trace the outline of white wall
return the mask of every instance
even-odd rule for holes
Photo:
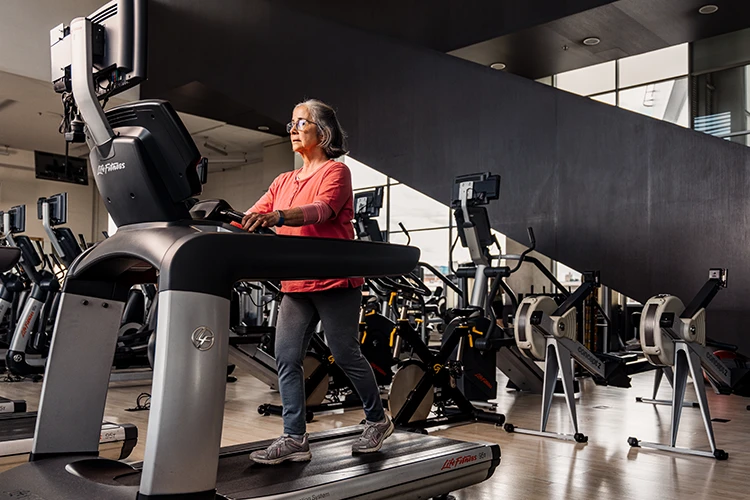
[[[204,187],[201,199],[209,199],[218,198],[226,200],[233,208],[239,211],[244,211],[252,206],[266,191],[275,177],[282,173],[295,168],[295,159],[288,139],[278,142],[272,142],[263,147],[263,161],[239,167],[228,168],[223,171],[217,171],[219,166],[210,167],[208,181]]]
[[[49,30],[61,23],[68,25],[76,17],[87,16],[105,4],[108,0],[66,0],[62,1],[48,0],[1,0],[0,5],[0,47],[5,48],[0,53],[0,70],[41,80],[48,81],[50,76],[50,43]]]
[[[37,218],[36,205],[38,197],[46,197],[63,192],[68,192],[68,225],[75,235],[83,234],[87,241],[92,241],[92,229],[95,229],[94,224],[95,205],[100,203],[91,172],[89,172],[89,186],[53,181],[36,179],[34,169],[34,152],[10,149],[10,156],[0,155],[0,210],[6,211],[14,205],[26,204],[26,236],[45,238],[45,251],[50,252],[51,248],[41,223]],[[106,229],[106,212],[104,217]]]

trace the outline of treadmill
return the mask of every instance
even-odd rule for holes
[[[10,414],[26,412],[26,404],[25,400],[12,400],[4,397],[0,397],[0,417],[7,414]]]
[[[37,412],[26,412],[26,402],[22,400],[12,400],[0,397],[0,472],[27,461],[31,452],[37,417]],[[123,459],[128,457],[137,443],[137,427],[131,424],[116,424],[105,421],[101,426],[99,451],[105,456],[117,459]],[[18,263],[21,257],[20,249],[13,247],[0,247],[0,273],[9,270]]]
[[[37,412],[0,414],[0,472],[4,471],[22,464],[28,462],[32,447],[37,417]],[[105,457],[118,460],[127,459],[137,444],[138,428],[133,424],[118,424],[104,421],[101,426],[99,445],[99,452]]]
[[[173,108],[165,101],[137,101],[102,112],[92,80],[92,30],[106,33],[97,40],[119,41],[117,57],[131,56],[130,61],[102,60],[97,68],[114,68],[119,76],[112,85],[135,84],[145,71],[145,0],[117,0],[88,17],[75,19],[68,30],[61,27],[50,37],[61,52],[72,51],[72,87],[78,108],[86,124],[97,186],[119,231],[82,255],[67,273],[46,373],[30,462],[0,474],[0,497],[25,494],[30,497],[64,499],[96,498],[142,500],[262,499],[427,498],[479,483],[492,475],[501,458],[497,444],[471,443],[398,430],[378,453],[351,456],[350,444],[362,429],[358,426],[311,434],[312,462],[266,467],[250,463],[247,453],[268,445],[269,441],[220,449],[225,394],[231,288],[241,279],[312,279],[394,275],[410,272],[419,260],[418,248],[374,242],[233,232],[226,220],[242,216],[220,201],[206,202],[191,215],[184,202],[202,190],[198,167],[205,166],[195,144]],[[135,466],[97,456],[98,425],[105,407],[109,366],[102,352],[114,352],[120,319],[130,286],[143,280],[143,262],[158,272],[159,303],[154,372],[148,434],[143,464]],[[56,87],[65,89],[67,76],[63,69]]]

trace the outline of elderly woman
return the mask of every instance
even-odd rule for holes
[[[307,461],[312,458],[306,432],[303,360],[310,340],[318,321],[322,321],[326,339],[336,362],[345,372],[364,404],[366,423],[364,432],[353,445],[352,453],[366,453],[379,451],[384,440],[393,433],[394,425],[385,415],[376,381],[369,363],[362,355],[358,338],[358,318],[363,280],[359,278],[322,280],[282,281],[282,290],[285,294],[281,302],[276,330],[275,353],[283,411],[284,434],[264,450],[253,452],[250,459],[263,464],[277,464],[287,461]],[[245,215],[242,226],[251,232],[260,227],[277,226],[277,234],[353,239],[353,197],[350,171],[346,165],[333,159],[347,153],[344,143],[345,135],[332,108],[319,100],[308,100],[296,106],[287,129],[291,137],[292,149],[303,158],[303,168],[278,175],[266,193]]]

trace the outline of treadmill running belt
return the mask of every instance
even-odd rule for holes
[[[493,447],[414,433],[396,431],[386,442],[378,453],[351,455],[351,445],[361,432],[361,426],[310,434],[310,444],[313,457],[312,461],[299,463],[289,462],[273,466],[257,465],[249,459],[249,453],[270,444],[271,440],[222,448],[217,479],[217,493],[229,499],[277,498],[273,495],[284,496],[294,492],[302,493],[324,489],[338,482],[353,480],[360,482],[381,472],[386,473],[377,479],[383,490],[398,483],[400,477],[404,483],[455,472],[454,466],[463,461],[475,463],[481,468],[482,478],[472,482],[479,482],[490,476],[500,457],[494,455]],[[130,474],[112,474],[118,484],[138,487],[141,477],[140,473]],[[415,472],[415,468],[427,463],[431,460],[438,460],[437,467],[433,462],[428,471]],[[462,470],[468,475],[476,472],[467,466]],[[486,465],[487,459],[496,462],[491,466]],[[87,473],[81,473],[81,477],[87,477]],[[143,464],[134,464],[138,468]]]
[[[13,440],[33,438],[36,422],[36,412],[29,412],[27,413],[0,415],[0,443]]]
[[[396,433],[387,440],[380,452],[353,456],[351,452],[351,445],[358,435],[329,442],[311,443],[313,461],[306,463],[287,463],[280,466],[266,466],[253,463],[246,453],[224,458],[220,462],[217,492],[232,498],[239,496],[249,499],[302,490],[364,474],[393,469],[403,465],[425,460],[436,455],[458,454],[476,447],[474,443],[466,443],[443,438],[425,439],[423,434],[405,433]]]

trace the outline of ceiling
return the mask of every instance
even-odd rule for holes
[[[387,0],[372,2],[345,0],[274,0],[296,9],[380,35],[443,52],[484,65],[503,61],[507,66],[506,71],[534,79],[598,63],[710,37],[750,27],[750,2],[745,0],[529,0],[482,0],[414,2]],[[719,6],[719,11],[711,15],[698,14],[698,8],[709,3]],[[601,38],[601,43],[593,47],[583,46],[582,39],[593,36]]]
[[[306,13],[333,20],[375,34],[440,51],[447,52],[593,8],[610,3],[615,0],[489,0],[432,0],[428,1],[380,0],[376,2],[361,0],[272,0]]]
[[[750,27],[750,2],[733,0],[623,0],[534,27],[452,51],[452,55],[485,65],[500,62],[506,63],[508,72],[534,79],[683,43],[699,40]],[[708,3],[719,5],[719,11],[710,15],[699,14],[698,9]],[[587,37],[597,37],[602,40],[598,45],[590,47],[581,43]]]
[[[65,144],[57,129],[62,118],[60,96],[54,92],[50,83],[0,71],[0,148],[7,146],[13,149],[36,150],[64,154]],[[202,154],[209,159],[209,170],[213,171],[262,160],[264,144],[281,140],[275,135],[228,124],[222,121],[209,119],[184,113],[179,114]],[[70,154],[74,156],[87,156],[89,147],[80,143],[71,147]],[[125,94],[110,99],[110,107],[125,102],[122,98]],[[206,143],[215,148],[207,147]]]

